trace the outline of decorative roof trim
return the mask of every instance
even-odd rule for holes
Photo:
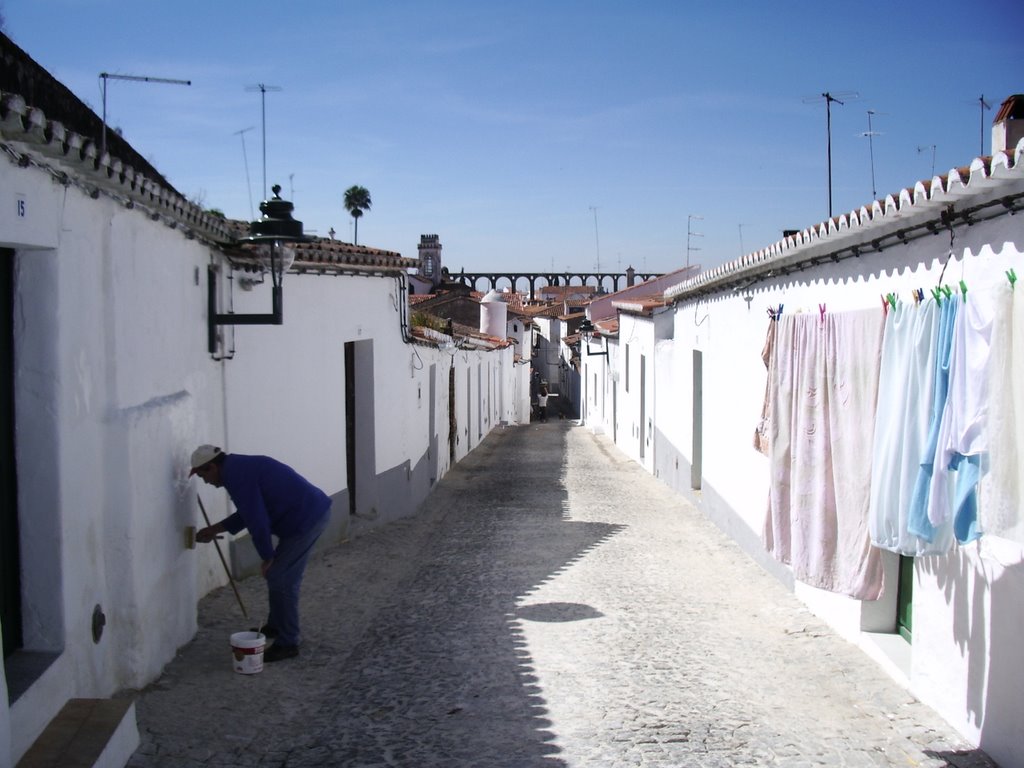
[[[896,243],[905,243],[950,227],[968,225],[997,216],[1024,211],[1024,168],[1021,163],[1024,147],[1023,139],[1014,150],[977,158],[968,166],[951,169],[947,174],[923,181],[858,209],[812,226],[767,247],[703,272],[666,290],[663,297],[669,301],[715,292],[750,279],[788,273],[804,267],[880,251]]]
[[[159,184],[106,152],[100,158],[95,140],[69,130],[61,123],[47,119],[41,110],[28,105],[21,95],[0,91],[0,150],[14,163],[22,167],[35,167],[47,173],[64,186],[76,186],[89,196],[98,197],[101,193],[131,208],[141,208],[155,220],[162,219],[170,226],[181,227],[184,232],[216,244],[230,242],[231,234],[227,220],[211,214],[185,199],[172,189]]]

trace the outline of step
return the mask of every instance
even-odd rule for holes
[[[139,744],[133,699],[91,699],[79,698],[69,700],[44,730],[17,764],[17,768],[123,768]]]

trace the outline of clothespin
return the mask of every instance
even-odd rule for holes
[[[941,287],[944,294],[947,299],[951,298],[952,290],[948,285],[944,285]]]
[[[895,310],[897,301],[895,293],[888,293],[887,298],[888,302],[892,309]]]
[[[826,304],[819,304],[819,310],[820,320],[823,325],[825,317],[826,309]]]
[[[783,306],[784,306],[781,302],[778,307],[777,315],[777,319],[779,316],[780,318],[783,313]]]
[[[941,305],[943,295],[942,291],[940,287],[937,286],[931,289],[931,293],[934,299],[938,305]]]
[[[924,299],[924,293],[923,289],[918,288],[913,291],[913,297],[915,301],[915,304],[919,305]]]
[[[1012,288],[1014,286],[1017,278],[1014,268],[1011,268],[1005,273]]]
[[[967,297],[967,287],[964,280],[961,279],[959,282],[959,286],[961,290],[963,299],[966,303]]]
[[[884,314],[887,315],[889,308],[888,301],[886,295],[882,294],[880,296]]]

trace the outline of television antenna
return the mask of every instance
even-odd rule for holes
[[[878,114],[875,110],[867,109],[868,131],[860,133],[860,137],[867,137],[869,140],[869,151],[871,167],[872,191],[873,200],[877,200],[873,154],[873,137],[883,135],[882,133],[873,130],[872,125],[872,116]]]
[[[935,172],[935,154],[937,145],[933,144],[929,145],[918,146],[917,149],[918,154],[930,149],[932,154],[931,171],[931,177],[934,178]]]
[[[283,89],[280,87],[260,83],[255,85],[246,87],[246,92],[254,92],[259,91],[261,95],[262,129],[263,193],[263,199],[267,198],[266,173],[266,130],[265,107],[265,97],[267,92],[278,92]]]
[[[686,263],[687,269],[690,265],[690,252],[702,250],[698,247],[691,245],[691,237],[703,237],[702,233],[692,231],[692,221],[697,220],[703,221],[703,216],[691,214],[688,216],[687,239],[687,256]]]
[[[251,188],[251,184],[244,135],[245,133],[255,128],[251,126],[233,133],[233,135],[239,135],[241,139],[241,143],[243,152],[243,158],[245,165],[247,188],[249,198],[250,210],[250,219],[254,219],[254,209]]]
[[[804,98],[804,103],[819,103],[823,100],[826,104],[827,124],[827,149],[829,217],[831,219],[833,214],[832,201],[832,173],[831,150],[831,106],[833,102],[843,105],[848,101],[859,98],[859,93],[852,91],[843,91],[834,93],[827,91],[817,96]]]
[[[119,80],[141,82],[169,84],[176,84],[190,86],[191,80],[172,79],[143,76],[110,74],[102,71],[99,76],[102,81],[102,122],[100,158],[106,153],[107,119],[107,88],[108,80]]]
[[[596,266],[595,271],[599,273],[600,271],[600,262],[599,239],[598,231],[597,206],[589,206],[589,210],[593,212],[595,229],[596,262]]]
[[[980,113],[980,143],[979,156],[984,156],[985,120],[985,111],[986,109],[990,110],[992,108],[990,103],[985,98],[983,94],[976,99],[969,102],[973,104],[976,103],[979,105]]]

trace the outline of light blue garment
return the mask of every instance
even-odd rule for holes
[[[945,553],[952,544],[952,526],[944,523],[937,527],[932,524],[928,515],[930,489],[933,479],[936,452],[942,418],[948,394],[951,349],[955,324],[960,306],[960,298],[955,294],[942,302],[936,346],[935,364],[932,387],[932,408],[927,437],[907,517],[907,531],[932,544],[927,554]]]
[[[932,298],[920,304],[901,302],[887,313],[875,419],[869,518],[872,545],[908,556],[928,554],[932,544],[910,533],[907,528],[907,516],[928,434],[932,405],[932,391],[934,384],[936,342],[942,310]]]

